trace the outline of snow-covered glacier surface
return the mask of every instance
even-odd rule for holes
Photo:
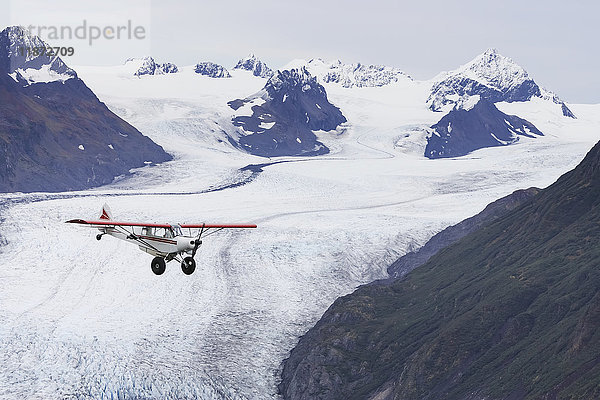
[[[333,152],[322,157],[266,159],[243,154],[229,145],[225,133],[235,134],[227,101],[249,95],[264,86],[264,80],[234,69],[231,79],[216,80],[198,75],[189,67],[176,74],[134,77],[118,68],[75,69],[106,105],[176,156],[175,161],[138,171],[134,176],[93,191],[56,194],[8,194],[1,197],[0,334],[0,399],[104,398],[109,399],[142,398],[275,399],[279,364],[301,336],[336,298],[363,284],[386,276],[387,265],[446,226],[480,211],[487,203],[518,188],[547,185],[578,163],[600,135],[599,106],[572,106],[579,119],[564,118],[545,102],[500,104],[503,111],[522,115],[547,134],[543,138],[525,139],[512,146],[480,150],[459,159],[427,160],[421,156],[425,129],[440,118],[425,106],[430,85],[409,81],[377,88],[345,88],[335,84],[326,86],[330,101],[340,107],[349,121],[343,133],[317,133]],[[63,223],[70,218],[95,218],[104,202],[109,202],[117,219],[159,222],[257,222],[259,229],[221,232],[206,239],[197,256],[198,268],[192,276],[185,276],[178,265],[170,263],[162,277],[151,274],[149,257],[127,243],[108,237],[96,242],[93,231]],[[254,174],[239,168],[281,160]]]

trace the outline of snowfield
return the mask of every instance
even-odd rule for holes
[[[488,203],[519,188],[547,186],[578,163],[600,137],[600,105],[568,105],[579,119],[564,118],[554,103],[539,99],[526,103],[499,104],[501,111],[528,119],[547,135],[536,139],[522,138],[515,145],[480,150],[459,159],[427,160],[421,155],[427,128],[443,116],[428,110],[425,102],[432,83],[405,80],[385,87],[345,88],[337,84],[325,84],[330,101],[341,109],[349,122],[336,132],[318,132],[319,139],[332,150],[328,155],[310,158],[286,157],[270,160],[241,153],[230,145],[224,132],[236,135],[227,101],[252,95],[263,87],[266,81],[240,69],[231,71],[232,79],[213,79],[195,74],[192,67],[181,68],[181,73],[135,77],[123,67],[88,68],[74,68],[102,102],[174,155],[175,161],[138,170],[132,177],[119,179],[109,186],[83,192],[55,194],[6,194],[0,198],[2,254],[0,273],[0,399],[98,398],[113,399],[135,398],[276,399],[279,366],[289,350],[336,298],[354,290],[357,286],[386,276],[386,267],[399,256],[425,243],[436,232],[482,210]],[[196,257],[199,265],[192,276],[182,274],[179,264],[169,262],[165,275],[152,275],[150,257],[129,244],[109,237],[96,242],[94,230],[63,223],[70,218],[96,218],[104,201],[110,204],[116,219],[155,222],[256,222],[259,229],[227,231],[206,238]],[[247,165],[271,163],[260,170],[239,170]]]

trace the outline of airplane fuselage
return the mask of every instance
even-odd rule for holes
[[[143,251],[154,256],[167,257],[170,255],[188,253],[194,249],[195,245],[195,237],[181,234],[181,230],[177,225],[173,225],[172,228],[163,228],[141,227],[132,228],[130,233],[123,232],[113,227],[102,227],[98,228],[102,234],[106,234],[122,240],[136,244]]]

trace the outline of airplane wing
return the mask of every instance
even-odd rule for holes
[[[98,220],[93,220],[73,219],[65,222],[86,225],[94,227],[142,227],[165,228],[170,228],[173,226],[169,224],[143,223],[137,222],[120,222],[112,220],[112,213],[107,204],[104,204],[100,216]],[[255,228],[258,226],[254,224],[212,224],[202,223],[200,224],[184,224],[178,225],[182,228],[201,229],[202,231],[215,228],[219,230],[229,228]]]
[[[120,222],[106,219],[100,220],[91,220],[73,219],[65,222],[67,223],[73,223],[97,227],[98,226],[117,226],[140,227],[148,227],[169,228],[173,226],[169,224],[143,223],[133,222]],[[257,228],[256,224],[205,224],[180,224],[180,228],[195,228],[200,229],[219,228],[223,229],[230,228]]]
[[[182,228],[207,228],[205,229],[212,228],[223,228],[221,229],[230,228],[257,228],[257,224],[180,224],[179,226]]]
[[[73,223],[85,225],[98,226],[117,226],[140,227],[149,227],[168,228],[172,226],[168,224],[143,223],[133,222],[121,222],[109,220],[98,220],[94,221],[78,219],[73,219],[65,222],[68,223]]]

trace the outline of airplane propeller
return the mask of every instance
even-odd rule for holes
[[[194,248],[193,248],[191,257],[194,258],[195,255],[197,250],[202,243],[202,239],[201,241],[199,238],[194,241]]]

